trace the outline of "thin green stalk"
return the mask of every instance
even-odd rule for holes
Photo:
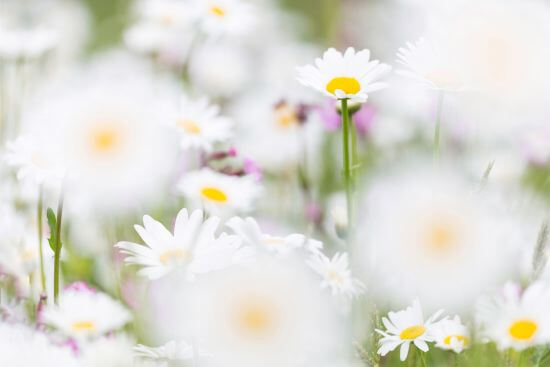
[[[352,169],[351,173],[353,181],[353,187],[355,190],[357,174],[357,170],[359,166],[359,160],[357,138],[357,133],[355,125],[352,120],[350,124],[351,136],[351,143],[352,165]]]
[[[427,365],[425,357],[425,353],[423,352],[419,349],[415,347],[419,356],[419,361],[420,359],[421,365],[423,367],[427,367]]]
[[[43,252],[43,192],[43,186],[41,185],[39,189],[39,195],[37,209],[37,217],[38,235],[39,253],[40,269],[40,273],[41,285],[42,293],[46,294],[46,284],[44,263]]]
[[[63,189],[61,189],[58,205],[56,219],[56,236],[55,241],[54,264],[54,301],[56,304],[58,303],[59,287],[60,265],[61,245],[60,237],[61,233],[62,218],[63,208],[63,202],[64,198]]]
[[[433,152],[433,156],[434,162],[438,162],[440,157],[440,139],[441,121],[441,117],[444,97],[444,93],[445,92],[441,91],[438,98],[436,117],[434,133]]]
[[[343,146],[344,172],[345,187],[346,193],[347,215],[348,228],[347,233],[347,238],[349,239],[353,221],[353,205],[352,201],[353,197],[352,188],[352,183],[351,166],[349,137],[350,123],[348,107],[348,99],[341,99],[342,128]]]

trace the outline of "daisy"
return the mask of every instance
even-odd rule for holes
[[[467,327],[461,323],[460,317],[457,315],[452,319],[445,319],[438,322],[433,325],[432,332],[436,347],[447,350],[452,350],[457,353],[459,353],[470,346],[471,342],[471,338]]]
[[[333,48],[328,49],[323,55],[323,58],[317,58],[315,61],[316,66],[308,65],[298,68],[298,81],[304,85],[313,88],[330,97],[337,99],[349,99],[353,102],[365,102],[367,99],[367,93],[385,88],[388,84],[374,81],[390,71],[391,67],[385,64],[380,64],[378,60],[369,61],[370,57],[370,51],[366,49],[356,52],[354,48],[350,47],[343,54]]]
[[[180,137],[180,145],[182,149],[196,148],[211,151],[215,143],[226,142],[231,136],[232,121],[228,118],[220,115],[219,107],[216,105],[211,105],[206,97],[193,101],[186,98],[182,97],[177,117],[173,121],[173,125],[178,132]]]
[[[383,317],[382,321],[387,331],[376,329],[383,337],[380,341],[380,347],[377,353],[383,356],[400,346],[400,357],[401,361],[406,360],[411,342],[423,352],[427,352],[429,348],[427,342],[432,342],[433,338],[431,334],[434,324],[444,310],[439,310],[424,322],[423,314],[419,300],[417,298],[412,305],[401,311],[388,313],[388,318]]]
[[[261,187],[258,183],[255,178],[249,175],[239,177],[222,174],[208,168],[204,168],[200,170],[188,173],[181,179],[177,186],[178,191],[186,198],[198,206],[203,206],[210,212],[247,211],[251,209],[254,200],[260,195]]]
[[[491,341],[495,342],[500,349],[512,348],[516,350],[522,350],[532,346],[543,345],[550,342],[550,319],[547,312],[548,303],[550,299],[550,294],[547,287],[539,282],[531,285],[522,292],[518,284],[509,283],[503,287],[501,293],[492,297],[485,297],[480,300],[477,307],[476,320],[481,328],[481,335]]]
[[[153,360],[166,361],[177,361],[194,360],[195,348],[190,344],[184,341],[174,341],[172,340],[159,347],[150,347],[140,344],[134,347],[135,355],[141,358]],[[198,353],[200,357],[207,357],[211,355],[199,348]]]
[[[302,234],[292,234],[284,236],[275,236],[263,233],[258,224],[252,217],[243,218],[237,217],[232,217],[226,224],[230,229],[244,241],[244,243],[252,247],[260,246],[267,251],[282,255],[287,254],[299,248],[304,248],[312,252],[318,252],[323,246],[322,242],[308,238]]]
[[[362,282],[352,276],[351,270],[349,268],[348,253],[337,253],[331,258],[327,258],[323,253],[319,252],[311,256],[307,263],[315,272],[322,276],[321,288],[330,288],[333,296],[341,295],[347,298],[352,298],[357,296],[364,292],[365,288]]]
[[[255,13],[253,7],[247,2],[243,0],[201,0],[195,2],[200,25],[203,31],[207,34],[212,36],[231,35],[243,35],[253,27],[255,22]]]
[[[94,367],[98,366],[107,367],[115,367],[130,366],[141,367],[141,364],[137,364],[134,360],[133,345],[135,344],[131,338],[123,334],[118,335],[111,335],[86,343],[79,344],[79,359],[82,363],[78,366],[87,367]]]
[[[188,280],[193,280],[196,275],[203,274],[226,267],[241,260],[248,250],[241,247],[236,236],[230,236],[224,233],[219,236],[215,235],[220,219],[216,217],[211,217],[204,221],[203,210],[195,210],[189,215],[187,209],[181,209],[176,218],[173,234],[160,223],[147,215],[143,217],[144,226],[135,225],[135,229],[145,243],[145,245],[122,241],[114,245],[123,253],[129,255],[124,261],[128,264],[135,264],[140,266],[139,274],[153,280],[158,279],[175,270],[182,270]]]
[[[463,90],[464,86],[461,80],[458,72],[450,60],[445,59],[445,56],[440,48],[436,48],[432,43],[422,37],[414,44],[408,42],[405,48],[400,48],[397,54],[398,62],[406,67],[406,69],[398,70],[397,73],[404,76],[412,79],[432,89],[452,91]]]
[[[57,329],[67,336],[80,340],[98,337],[112,331],[118,330],[131,320],[131,315],[121,304],[113,299],[107,294],[99,292],[68,289],[60,294],[58,305],[48,305],[44,310],[42,316],[43,322]]]

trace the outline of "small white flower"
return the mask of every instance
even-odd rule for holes
[[[331,259],[319,252],[311,256],[311,257],[307,263],[312,269],[323,277],[321,284],[322,289],[323,288],[329,287],[333,295],[342,295],[348,298],[353,298],[364,292],[365,287],[362,282],[352,276],[351,270],[349,268],[348,253],[336,253]]]
[[[180,136],[180,145],[182,149],[197,148],[207,151],[211,151],[215,143],[225,142],[231,135],[232,121],[228,118],[220,115],[219,107],[216,105],[210,105],[207,98],[203,98],[193,101],[183,97],[179,109],[179,113],[173,120],[173,124]]]
[[[457,353],[459,353],[466,348],[468,348],[471,342],[470,334],[466,326],[461,323],[460,317],[457,315],[452,319],[445,319],[438,322],[433,325],[432,332],[433,338],[436,343],[436,347],[447,350],[452,350]]]
[[[304,248],[312,252],[317,252],[322,248],[323,244],[319,241],[308,238],[302,234],[292,234],[285,236],[275,236],[263,233],[258,224],[251,216],[244,219],[239,217],[232,217],[225,225],[232,229],[234,233],[240,237],[247,245],[255,247],[260,246],[267,251],[276,253],[280,255],[284,255],[289,253],[298,248]]]
[[[534,283],[522,292],[520,286],[509,282],[499,295],[481,299],[477,308],[476,320],[481,327],[483,337],[495,342],[500,349],[514,348],[519,351],[532,346],[547,344],[550,340],[550,319],[547,312],[550,299],[550,294],[547,287],[541,283]]]
[[[243,35],[252,28],[255,22],[255,13],[253,7],[245,1],[239,0],[202,0],[196,2],[196,10],[202,30],[209,35],[215,36],[228,35]]]
[[[138,273],[150,279],[158,279],[175,270],[181,269],[188,280],[193,280],[196,275],[207,273],[211,271],[221,269],[241,260],[246,255],[247,249],[241,247],[237,237],[222,233],[219,237],[215,235],[220,219],[216,217],[211,217],[204,221],[202,210],[195,210],[189,215],[187,209],[182,209],[178,214],[175,222],[173,234],[160,223],[149,216],[143,217],[144,227],[135,224],[135,229],[146,244],[142,245],[129,242],[120,242],[114,245],[124,253],[130,255],[124,260],[128,264],[136,264],[142,266]]]
[[[131,314],[119,303],[106,294],[89,290],[74,290],[70,289],[62,292],[59,297],[59,305],[48,305],[42,315],[44,323],[52,326],[59,330],[66,335],[80,340],[97,337],[101,336],[111,331],[119,329],[131,320]]]
[[[260,195],[261,187],[253,176],[231,176],[219,173],[208,168],[203,169],[186,174],[180,181],[177,186],[178,191],[187,199],[191,201],[196,205],[200,207],[205,207],[209,212],[220,213],[225,213],[235,211],[246,211],[250,210],[255,199]]]
[[[403,362],[407,357],[409,349],[410,343],[412,343],[423,352],[427,352],[429,348],[427,342],[433,342],[433,337],[431,331],[436,320],[444,310],[439,310],[424,322],[423,314],[419,300],[415,299],[412,305],[401,311],[388,313],[388,318],[383,317],[382,321],[387,331],[376,329],[383,337],[380,341],[380,347],[377,353],[383,356],[400,346],[400,358]]]
[[[374,81],[391,70],[391,66],[384,64],[380,64],[378,60],[370,60],[370,51],[366,49],[356,52],[354,48],[350,47],[343,54],[333,48],[328,49],[323,55],[323,58],[317,58],[315,61],[316,66],[308,65],[297,68],[298,74],[297,80],[304,85],[315,89],[332,98],[339,99],[349,99],[353,102],[366,102],[368,93],[385,88],[388,84]]]

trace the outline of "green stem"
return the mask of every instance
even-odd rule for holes
[[[425,353],[423,352],[419,349],[415,347],[419,356],[419,360],[421,361],[421,366],[423,367],[427,367],[427,365],[425,357]]]
[[[347,214],[348,227],[346,236],[349,241],[353,220],[353,207],[352,198],[353,200],[352,186],[351,161],[350,156],[349,137],[350,123],[347,99],[341,99],[342,128],[343,146],[344,172],[345,188],[346,192]]]
[[[54,303],[58,304],[59,286],[60,266],[61,244],[60,238],[61,234],[62,217],[63,209],[63,201],[64,197],[63,194],[63,189],[61,189],[58,205],[56,219],[56,240],[54,256]]]
[[[40,273],[41,285],[42,293],[46,294],[46,284],[44,263],[43,252],[43,217],[42,219],[43,211],[43,186],[41,185],[39,189],[39,195],[37,209],[37,219],[38,233],[39,253],[40,269]]]
[[[444,93],[445,92],[441,91],[438,98],[436,117],[434,133],[433,152],[433,156],[434,162],[438,162],[440,157],[440,137],[441,121],[441,117],[444,97]]]
[[[352,165],[352,169],[351,173],[353,181],[353,187],[355,190],[357,176],[356,172],[359,166],[359,160],[357,138],[357,133],[355,125],[351,119],[350,127],[351,133],[351,143]]]

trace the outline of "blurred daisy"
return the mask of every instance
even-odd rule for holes
[[[179,112],[173,123],[180,136],[180,145],[182,149],[196,148],[211,152],[215,143],[225,142],[231,135],[232,121],[228,118],[220,115],[219,107],[215,105],[211,105],[206,97],[193,101],[183,97],[180,103]]]
[[[226,224],[231,230],[243,240],[245,244],[254,248],[259,246],[268,251],[283,255],[287,254],[299,248],[304,248],[312,252],[318,252],[323,246],[322,242],[308,238],[302,234],[292,234],[285,236],[275,236],[263,233],[258,224],[252,217],[243,218],[237,217],[232,217]]]
[[[480,300],[477,307],[476,320],[481,327],[482,336],[496,343],[499,349],[513,348],[517,350],[522,350],[528,347],[547,344],[550,340],[550,320],[547,310],[550,294],[547,287],[541,283],[534,283],[522,292],[518,284],[508,283],[499,294],[492,297],[485,297]]]
[[[246,176],[231,176],[219,173],[208,168],[204,168],[200,170],[188,173],[181,179],[177,186],[180,193],[187,199],[193,202],[196,206],[203,207],[209,212],[218,213],[224,213],[238,211],[247,211],[251,209],[254,200],[260,195],[261,187],[257,182],[254,177]]]
[[[201,26],[204,32],[212,36],[233,35],[243,35],[251,29],[255,21],[254,18],[255,13],[251,5],[247,2],[243,0],[202,0],[194,2],[197,6],[197,12]]]
[[[352,298],[357,296],[364,292],[365,288],[362,282],[352,276],[351,270],[349,268],[348,253],[337,253],[331,258],[327,258],[323,253],[319,252],[311,256],[307,263],[315,272],[322,276],[321,287],[324,288],[330,288],[333,296],[341,295],[347,298]]]
[[[150,347],[140,344],[134,347],[135,355],[141,358],[153,360],[166,361],[178,361],[193,360],[195,355],[195,348],[190,344],[184,341],[170,341],[163,345],[158,347]],[[206,357],[210,355],[200,348],[198,352],[199,357]]]
[[[136,2],[136,12],[139,17],[146,21],[152,22],[163,25],[166,27],[183,27],[188,26],[192,16],[191,5],[189,1],[183,0],[141,0]]]
[[[220,219],[216,217],[211,217],[204,221],[203,210],[195,210],[189,215],[187,209],[181,209],[177,216],[174,227],[174,234],[170,233],[161,223],[148,216],[143,217],[144,227],[135,224],[135,229],[146,245],[142,245],[129,242],[120,242],[115,245],[123,253],[129,255],[124,261],[128,264],[135,264],[141,267],[138,273],[150,279],[158,279],[178,269],[183,271],[187,279],[192,280],[197,275],[203,274],[226,267],[237,262],[245,256],[247,250],[240,247],[237,236],[227,236],[224,232],[217,238],[216,233]]]
[[[406,48],[400,48],[397,54],[398,62],[408,68],[404,70],[398,70],[397,73],[417,81],[432,89],[447,90],[460,90],[465,87],[461,81],[459,73],[455,70],[450,60],[446,60],[440,49],[436,49],[432,43],[421,37],[415,44],[407,43]]]
[[[380,347],[377,353],[383,356],[400,346],[400,357],[401,361],[406,360],[408,353],[410,344],[413,343],[416,347],[426,353],[429,350],[427,342],[432,342],[433,338],[431,332],[437,319],[444,310],[439,310],[424,322],[424,318],[419,300],[415,300],[412,305],[401,311],[388,313],[388,318],[383,317],[382,321],[387,331],[376,329],[383,337],[380,341]]]
[[[298,81],[304,85],[313,88],[330,97],[337,99],[349,99],[353,102],[365,102],[367,99],[367,93],[385,88],[388,84],[375,81],[390,71],[391,67],[385,64],[381,64],[376,60],[370,61],[370,51],[365,49],[356,53],[353,47],[349,47],[343,54],[333,48],[328,49],[323,55],[323,58],[317,58],[315,61],[316,66],[308,65],[298,68]]]
[[[97,337],[119,329],[131,320],[131,315],[121,304],[104,293],[92,291],[85,291],[68,289],[60,293],[58,305],[48,305],[44,310],[42,316],[43,322],[57,329],[68,336],[80,340]]]
[[[48,51],[52,50],[57,45],[57,37],[56,32],[48,27],[41,26],[32,28],[14,28],[2,27],[0,23],[0,57],[13,60],[28,59],[26,60],[37,58],[43,55]]]
[[[123,334],[120,335],[110,336],[97,339],[88,343],[83,343],[79,354],[80,366],[85,367],[95,367],[99,366],[106,367],[123,367],[130,366],[141,367],[141,365],[135,363],[134,358],[133,347],[134,343],[131,339]]]
[[[434,339],[436,347],[447,350],[452,350],[457,353],[459,353],[470,346],[471,338],[467,327],[461,323],[460,317],[457,315],[452,319],[444,319],[434,324],[431,330],[432,335]]]

